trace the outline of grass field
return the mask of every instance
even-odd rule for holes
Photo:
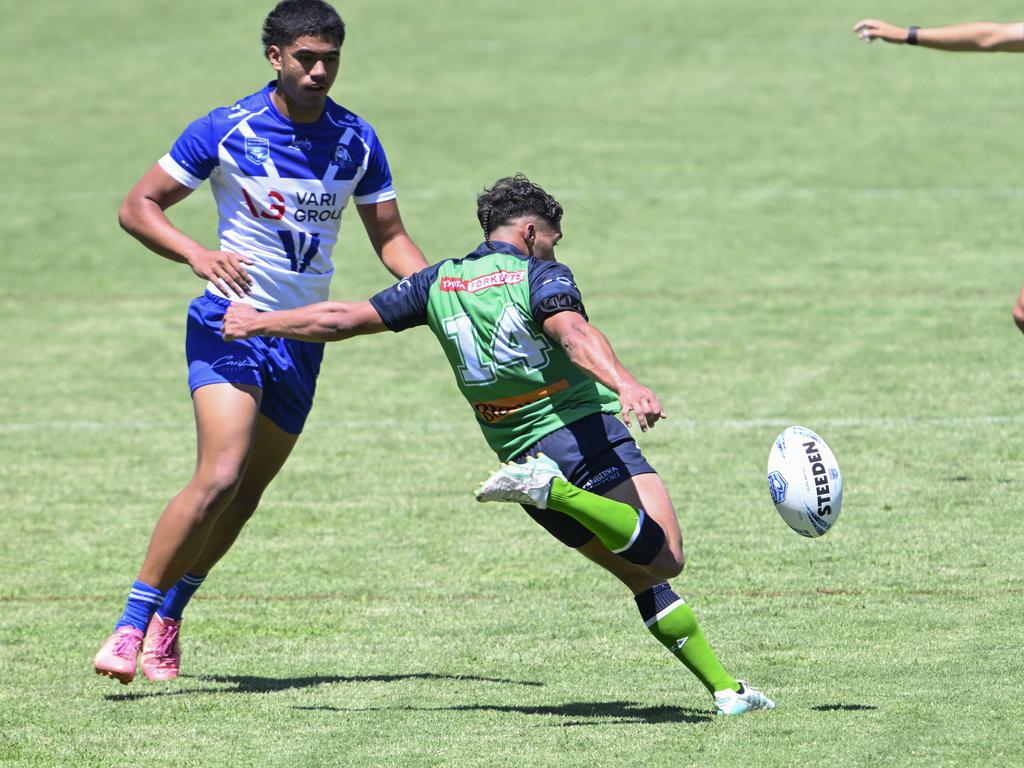
[[[566,205],[561,256],[575,271],[593,321],[609,335],[623,361],[660,394],[672,418],[639,440],[681,509],[689,566],[674,588],[691,603],[728,668],[776,698],[776,711],[716,722],[701,686],[646,633],[630,597],[612,578],[561,547],[515,508],[478,507],[469,492],[494,462],[426,329],[330,347],[314,412],[296,453],[234,550],[214,572],[187,612],[184,677],[174,683],[120,686],[92,674],[89,660],[117,616],[160,509],[190,476],[195,444],[183,362],[184,308],[202,286],[187,270],[148,253],[116,227],[116,208],[124,194],[192,118],[260,87],[270,76],[257,36],[270,2],[86,3],[52,0],[5,13],[0,39],[12,65],[1,104],[0,279],[0,766],[405,766],[1021,766],[1021,740],[1022,477],[1022,339],[1009,314],[1020,283],[1023,194],[1020,167],[1022,57],[952,55],[858,43],[849,27],[866,14],[926,25],[1021,16],[1018,3],[789,1],[782,9],[749,0],[574,3],[566,0],[338,3],[350,27],[335,98],[373,121],[387,147],[407,227],[433,262],[475,248],[474,194],[499,176],[524,170]],[[838,527],[817,542],[790,533],[772,509],[763,472],[771,439],[792,422],[815,428],[829,441],[843,468],[847,495]],[[389,282],[350,213],[337,252],[336,298],[363,298]],[[205,188],[173,210],[175,223],[212,245],[215,211]]]

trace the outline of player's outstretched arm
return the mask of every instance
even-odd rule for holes
[[[380,332],[388,330],[376,309],[368,302],[343,303],[337,302],[321,302],[290,310],[261,312],[246,304],[232,303],[225,314],[222,333],[224,339],[229,341],[260,336],[282,337],[304,341],[325,342],[342,340],[355,336]]]
[[[127,195],[119,210],[119,222],[122,228],[154,252],[175,262],[188,264],[196,275],[240,296],[248,295],[252,280],[243,266],[252,260],[234,253],[209,250],[176,228],[165,215],[165,210],[188,196],[192,190],[176,181],[156,163],[146,173]]]
[[[580,314],[572,311],[564,311],[550,316],[544,320],[543,328],[546,334],[560,344],[574,364],[590,376],[608,387],[618,395],[622,409],[621,416],[626,426],[632,426],[630,412],[634,413],[642,431],[646,431],[660,419],[666,418],[665,412],[654,392],[639,383],[617,358],[607,338]]]
[[[877,19],[863,19],[855,24],[853,30],[863,40],[869,43],[876,39],[895,44],[908,44],[947,51],[1024,52],[1024,22],[1007,23],[973,22],[934,28],[900,27]]]
[[[392,200],[386,202],[356,206],[372,245],[384,265],[395,277],[402,279],[428,266],[422,253],[406,231],[396,201]]]

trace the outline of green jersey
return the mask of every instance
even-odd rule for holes
[[[466,258],[442,261],[375,295],[371,301],[390,330],[399,331],[422,324],[428,324],[444,350],[463,395],[470,404],[487,441],[503,462],[521,453],[543,437],[586,416],[599,412],[615,413],[620,409],[617,395],[584,373],[571,362],[565,352],[543,333],[542,324],[547,316],[565,310],[586,313],[570,270],[562,264],[527,257],[507,243],[495,242],[492,249],[484,244]]]

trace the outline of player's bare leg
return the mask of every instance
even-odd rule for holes
[[[287,433],[260,413],[247,465],[236,492],[226,509],[217,516],[201,553],[185,574],[171,589],[151,621],[145,635],[140,662],[143,673],[149,680],[168,680],[177,678],[180,672],[181,654],[179,639],[183,611],[214,565],[227,553],[258,506],[263,493],[286,462],[298,438],[297,434]]]
[[[264,492],[288,459],[300,435],[285,432],[265,416],[260,415],[252,448],[244,474],[233,499],[214,524],[202,552],[189,569],[190,573],[205,576],[232,546],[246,523],[255,511]]]
[[[192,566],[203,551],[218,516],[224,512],[234,497],[244,474],[255,434],[261,391],[255,387],[227,384],[214,384],[197,389],[193,395],[197,428],[197,465],[192,479],[165,509],[157,523],[139,576],[140,580],[166,591]]]
[[[124,612],[115,629],[94,659],[94,667],[97,673],[113,677],[126,685],[134,678],[137,658],[143,635],[168,589],[179,580],[203,550],[217,516],[224,511],[234,496],[244,472],[255,430],[261,392],[257,387],[226,384],[214,384],[197,389],[193,396],[197,429],[197,459],[195,472],[187,485],[165,508],[156,525],[138,578],[133,586]]]

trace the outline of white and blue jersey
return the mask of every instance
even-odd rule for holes
[[[386,156],[371,125],[358,116],[328,99],[323,115],[315,123],[295,123],[280,115],[270,98],[276,83],[271,83],[258,92],[240,100],[232,107],[218,108],[189,125],[158,164],[177,182],[195,190],[208,177],[218,209],[220,249],[250,257],[255,263],[246,267],[254,282],[249,297],[240,297],[211,282],[207,287],[213,294],[235,301],[244,301],[262,310],[286,309],[326,300],[334,270],[332,252],[338,237],[342,212],[351,197],[358,204],[374,204],[396,198]]]

